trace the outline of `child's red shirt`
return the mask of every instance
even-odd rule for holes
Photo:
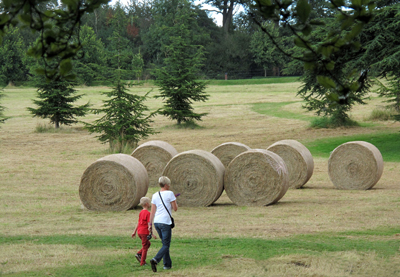
[[[139,213],[139,215],[138,228],[137,233],[140,234],[148,235],[149,233],[148,228],[148,224],[150,220],[150,213],[148,210],[144,209]]]

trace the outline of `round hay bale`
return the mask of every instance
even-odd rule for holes
[[[284,161],[287,167],[289,175],[289,188],[294,188],[298,189],[305,185],[311,177],[313,173],[314,167],[314,162],[311,153],[304,145],[299,142],[295,140],[282,140],[273,144],[266,149],[279,155]]]
[[[241,143],[235,142],[228,142],[220,145],[214,148],[211,152],[213,154],[220,159],[223,164],[226,168],[233,159],[238,155],[246,151],[251,149],[251,148]]]
[[[79,195],[82,203],[88,210],[105,211],[125,211],[138,205],[140,198],[146,195],[148,188],[148,176],[145,167],[136,159],[129,155],[121,154],[112,154],[99,159],[88,167],[82,175],[79,190]]]
[[[166,142],[157,140],[153,140],[142,144],[135,149],[131,155],[135,158],[139,160],[145,167],[147,171],[149,178],[149,186],[154,187],[158,186],[158,179],[161,175],[166,165],[178,152],[173,146]]]
[[[179,206],[186,206],[190,207],[203,206],[208,206],[214,203],[221,196],[223,189],[223,181],[225,168],[220,160],[214,155],[209,152],[201,150],[189,150],[174,156],[164,169],[163,175],[169,177],[171,181],[171,189],[176,193],[180,193],[178,200]]]
[[[337,189],[343,189],[366,190],[373,187],[379,180],[383,172],[383,159],[381,153],[375,146],[370,143],[362,141],[355,141],[342,144],[333,150],[328,161],[328,172],[330,179]]]
[[[236,205],[243,206],[262,206],[275,203],[283,197],[287,191],[289,186],[289,177],[287,168],[282,158],[270,151],[262,149],[253,149],[242,153],[232,160],[225,172],[224,185],[225,190],[228,196]]]

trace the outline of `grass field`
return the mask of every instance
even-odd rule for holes
[[[310,129],[310,121],[314,115],[301,109],[302,101],[295,96],[299,84],[296,79],[280,78],[266,81],[236,81],[225,85],[211,82],[206,91],[211,95],[209,101],[195,104],[196,111],[209,113],[196,129],[179,129],[169,120],[160,116],[155,117],[154,127],[159,133],[147,139],[168,141],[180,152],[195,149],[211,150],[222,143],[232,141],[244,143],[252,148],[266,148],[274,142],[284,139],[296,139],[308,147],[313,155],[315,164],[314,174],[302,190],[289,190],[277,204],[264,207],[240,207],[233,204],[225,193],[213,206],[201,208],[180,208],[174,215],[176,226],[171,247],[173,269],[169,271],[159,270],[158,276],[400,276],[400,123],[391,121],[379,122],[364,121],[375,107],[383,106],[382,99],[372,96],[367,105],[354,107],[351,118],[361,123],[361,127],[330,129]],[[33,105],[31,99],[35,98],[35,88],[12,88],[3,90],[6,95],[1,104],[7,108],[5,114],[11,117],[0,128],[0,276],[143,276],[153,274],[150,267],[140,267],[133,255],[141,248],[139,240],[129,238],[138,219],[139,208],[123,212],[94,212],[86,210],[80,202],[78,190],[81,175],[90,164],[109,153],[107,147],[85,131],[82,123],[53,132],[36,133],[37,126],[48,126],[48,121],[31,117],[26,108]],[[373,143],[380,149],[384,159],[384,172],[378,184],[368,191],[336,190],[328,178],[327,163],[330,152],[340,144],[352,140],[364,140]],[[78,90],[85,95],[79,103],[91,102],[94,107],[100,107],[103,97],[100,93],[110,89],[106,87],[82,87]],[[157,88],[147,85],[129,89],[140,95],[152,89],[151,95],[157,94]],[[153,256],[161,246],[160,240],[152,240],[149,257]],[[162,103],[152,98],[147,103],[152,110],[160,107]],[[81,121],[93,121],[98,116],[89,115]],[[151,187],[146,195],[151,196],[158,188]]]

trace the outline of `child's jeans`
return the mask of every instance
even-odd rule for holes
[[[148,234],[138,234],[139,237],[142,241],[142,248],[137,254],[141,255],[141,261],[140,265],[142,265],[146,264],[146,262],[147,252],[151,245],[150,240],[147,239]]]

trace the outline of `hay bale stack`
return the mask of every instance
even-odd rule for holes
[[[330,179],[337,189],[343,189],[366,190],[373,187],[379,180],[383,172],[383,159],[381,153],[375,146],[370,143],[362,141],[354,141],[345,143],[339,146],[332,152],[328,161],[328,171]]]
[[[238,155],[246,151],[251,149],[251,148],[241,143],[235,142],[228,142],[220,145],[214,148],[211,152],[213,154],[220,159],[223,164],[226,168],[233,159]]]
[[[125,211],[138,205],[140,198],[146,195],[148,188],[148,176],[145,167],[136,159],[129,155],[121,154],[114,154],[103,157],[92,164],[84,171],[81,180],[79,190],[80,199],[85,207],[90,210],[103,211]]]
[[[287,168],[282,158],[270,151],[262,149],[253,149],[242,153],[232,160],[225,172],[224,187],[228,196],[236,205],[243,206],[262,206],[275,203],[283,197],[287,191],[289,186],[289,177]]]
[[[179,206],[195,207],[202,206],[208,206],[214,203],[221,196],[223,189],[223,180],[225,168],[220,160],[214,155],[209,152],[201,150],[189,150],[174,156],[164,169],[163,175],[169,177],[171,181],[171,189],[176,193],[180,193],[181,194],[178,199]]]
[[[149,178],[149,186],[154,187],[158,186],[158,178],[161,176],[164,169],[167,164],[178,152],[173,146],[166,142],[157,140],[153,140],[142,144],[134,150],[134,151],[131,155],[135,158],[139,160],[145,167],[147,171]]]
[[[289,188],[294,188],[298,189],[305,185],[311,177],[313,173],[314,167],[314,163],[313,158],[310,152],[304,145],[299,142],[295,140],[282,140],[273,144],[266,149],[279,155],[284,161],[287,167],[289,175]]]

